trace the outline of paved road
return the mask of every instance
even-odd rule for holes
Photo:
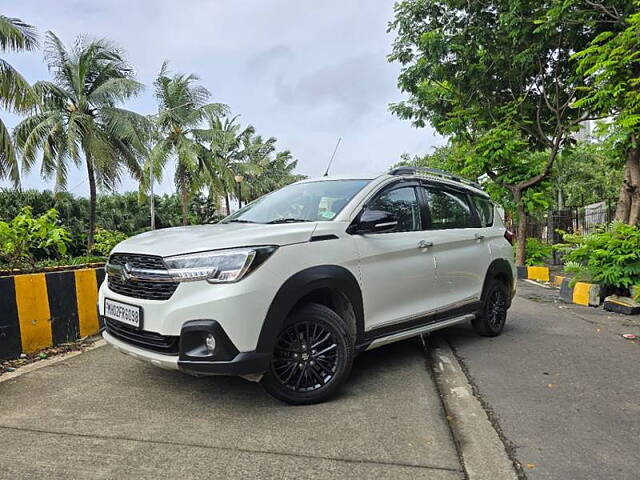
[[[463,475],[439,399],[425,365],[425,358],[416,341],[408,341],[365,353],[357,359],[350,382],[339,397],[329,403],[307,407],[289,407],[266,396],[259,386],[233,377],[194,378],[157,369],[120,354],[107,346],[0,384],[0,478],[13,480],[37,478],[57,479],[86,478],[114,479],[237,478],[325,478],[462,479]]]
[[[620,333],[640,333],[640,321],[590,308],[564,304],[555,300],[558,292],[521,282],[503,335],[493,339],[479,338],[466,326],[447,329],[445,336],[465,365],[482,398],[497,417],[504,434],[515,448],[516,455],[529,479],[640,479],[640,345],[621,338]]]

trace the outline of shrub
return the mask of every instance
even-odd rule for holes
[[[22,208],[16,216],[9,222],[0,221],[0,262],[10,268],[34,268],[38,260],[44,258],[56,258],[66,255],[70,239],[69,232],[64,228],[58,225],[58,211],[52,208],[37,218],[33,217],[32,208],[28,206]]]
[[[95,232],[94,243],[92,253],[102,256],[108,256],[112,249],[119,243],[129,237],[125,234],[118,231],[112,231],[99,228]]]
[[[552,256],[553,247],[542,242],[536,238],[526,238],[525,265],[530,266],[541,265],[546,263]],[[514,244],[514,255],[516,246]]]
[[[628,289],[633,286],[640,284],[640,228],[620,223],[613,223],[608,229],[587,235],[571,234],[565,234],[563,238],[566,243],[555,247],[565,253],[565,270],[576,274],[574,281],[589,281],[617,289]]]

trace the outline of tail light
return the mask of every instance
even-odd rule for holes
[[[511,231],[507,229],[504,234],[505,239],[512,245],[514,244],[515,238],[515,234]]]

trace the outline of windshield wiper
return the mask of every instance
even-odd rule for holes
[[[306,219],[292,218],[280,218],[265,223],[270,224],[274,224],[289,223],[307,222],[311,221]]]
[[[223,223],[256,223],[255,221],[240,219],[232,219],[225,222]]]

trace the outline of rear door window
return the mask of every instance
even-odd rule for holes
[[[472,228],[476,227],[473,215],[465,194],[453,191],[430,187],[425,187],[425,193],[431,219],[430,226],[431,230],[462,228]]]
[[[493,225],[494,217],[494,206],[492,202],[487,198],[481,197],[476,195],[472,195],[472,200],[477,211],[482,227],[489,227]]]

